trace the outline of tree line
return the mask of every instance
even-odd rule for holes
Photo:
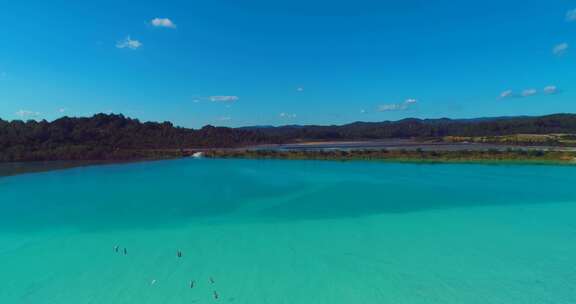
[[[88,118],[76,118],[64,117],[51,122],[30,120],[25,122],[20,120],[8,121],[0,120],[0,161],[62,160],[115,160],[145,158],[174,157],[181,155],[179,149],[215,147],[214,148],[244,146],[271,142],[267,136],[257,132],[237,129],[209,126],[197,130],[178,127],[173,126],[170,122],[157,123],[153,122],[142,122],[119,115],[111,114],[98,114]]]
[[[313,140],[371,140],[397,138],[442,138],[446,136],[499,136],[517,134],[576,134],[576,114],[559,114],[536,117],[510,117],[486,119],[455,120],[447,119],[406,119],[398,121],[372,122],[359,122],[338,126],[294,126],[233,128],[206,126],[200,129],[192,129],[177,127],[169,122],[143,122],[120,115],[110,114],[98,114],[91,117],[83,118],[64,117],[51,122],[45,121],[0,120],[0,161],[63,160],[118,160],[144,158],[181,157],[183,149],[206,148],[226,148],[243,147],[262,144],[274,144]]]

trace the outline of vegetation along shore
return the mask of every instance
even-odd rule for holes
[[[518,162],[552,164],[576,164],[576,152],[566,151],[551,151],[537,150],[515,149],[510,148],[506,150],[498,150],[494,149],[473,151],[474,150],[446,151],[427,151],[418,149],[414,150],[389,150],[383,149],[375,150],[371,149],[361,150],[300,150],[296,151],[268,150],[211,150],[203,153],[203,156],[209,158],[236,158],[259,159],[283,159],[306,160],[340,160],[344,161],[353,160],[383,160],[417,162]]]
[[[336,126],[297,125],[276,127],[266,126],[235,128],[208,126],[198,129],[192,129],[175,126],[169,122],[143,122],[120,115],[110,114],[98,114],[91,117],[77,118],[65,117],[52,121],[17,120],[9,121],[0,120],[0,162],[56,161],[127,161],[187,157],[198,151],[209,151],[204,154],[209,157],[254,157],[310,159],[400,159],[444,161],[485,160],[537,160],[570,162],[573,156],[570,150],[576,148],[576,114],[558,114],[534,117],[525,116],[467,119],[405,119],[397,121],[371,122],[359,122]],[[343,143],[344,148],[337,151],[321,143]],[[296,148],[291,152],[282,151],[288,144]],[[311,152],[306,150],[317,145],[321,151]],[[413,149],[402,150],[406,141]],[[429,148],[418,149],[421,144]],[[388,149],[391,144],[396,149]]]

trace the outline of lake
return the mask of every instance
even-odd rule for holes
[[[39,173],[0,177],[0,303],[60,304],[97,303],[349,303],[442,304],[495,303],[576,303],[576,168],[569,166],[455,164],[415,164],[384,162],[353,162],[262,160],[181,159],[175,160],[84,167]]]

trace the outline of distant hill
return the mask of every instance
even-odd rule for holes
[[[529,134],[576,133],[576,114],[555,114],[544,116],[533,117],[527,116],[466,119],[423,119],[409,118],[396,121],[372,122],[358,122],[337,126],[320,126],[316,125],[255,128],[249,129],[265,135],[276,138],[281,141],[308,140],[362,140],[396,138],[437,138],[447,136],[499,136],[517,134]]]
[[[0,161],[59,160],[106,160],[169,157],[181,155],[183,149],[241,147],[262,144],[287,143],[300,141],[325,140],[371,140],[397,138],[442,138],[446,136],[472,137],[477,136],[500,136],[518,134],[576,134],[576,114],[558,114],[536,117],[508,117],[465,119],[420,119],[410,118],[397,121],[371,122],[358,122],[337,126],[294,125],[277,127],[268,126],[237,128],[206,126],[200,129],[190,129],[177,127],[168,122],[159,123],[144,122],[119,115],[98,114],[88,118],[73,118],[65,117],[51,122],[45,121],[5,121],[0,119]]]

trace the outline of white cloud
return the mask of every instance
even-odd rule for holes
[[[554,47],[552,51],[554,55],[558,56],[562,56],[563,55],[567,52],[569,47],[568,43],[564,42],[555,46]]]
[[[219,117],[218,120],[221,121],[230,121],[233,119],[229,116],[221,116],[223,117]]]
[[[117,42],[116,47],[122,49],[127,48],[133,50],[135,50],[143,46],[143,45],[140,41],[131,39],[130,35],[129,37],[128,35],[126,38],[122,40]]]
[[[298,92],[303,92],[304,90],[304,88],[303,87],[299,87],[295,90]]]
[[[558,86],[552,85],[548,85],[550,86],[546,86],[543,90],[544,93],[548,95],[552,95],[558,93],[559,91],[557,87]]]
[[[409,109],[411,106],[416,104],[417,100],[412,98],[408,98],[410,99],[406,99],[403,103],[387,104],[380,105],[377,107],[377,111],[380,112],[397,111],[401,111]]]
[[[68,111],[68,109],[66,108],[59,108],[58,111],[60,113],[64,113]]]
[[[296,118],[297,116],[296,114],[292,113],[287,113],[284,112],[279,114],[279,116],[282,118],[288,118],[286,119]]]
[[[407,109],[407,106],[404,104],[385,104],[383,105],[379,105],[377,109],[378,112],[397,111],[403,110]]]
[[[523,97],[527,97],[536,95],[539,92],[535,89],[527,89],[523,90],[521,94]]]
[[[27,110],[23,110],[21,109],[15,113],[16,115],[22,118],[29,118],[36,117],[42,114],[40,112],[36,112]]]
[[[500,95],[499,98],[503,99],[505,98],[509,98],[514,96],[512,90],[505,90],[507,91],[503,91]]]
[[[235,102],[239,100],[239,97],[237,96],[210,96],[209,99],[210,101],[215,102],[220,102],[231,103]]]
[[[154,18],[151,22],[151,24],[155,27],[174,28],[176,28],[176,24],[172,23],[174,22],[167,18]]]
[[[560,93],[560,91],[557,86],[553,85],[549,85],[545,87],[544,87],[542,91],[539,91],[533,88],[526,89],[519,93],[515,93],[511,90],[507,90],[501,93],[499,97],[500,99],[511,98],[520,98],[531,97],[540,94],[548,95],[552,95]]]
[[[573,10],[569,10],[566,14],[566,21],[571,22],[576,21],[576,9],[571,9]]]

